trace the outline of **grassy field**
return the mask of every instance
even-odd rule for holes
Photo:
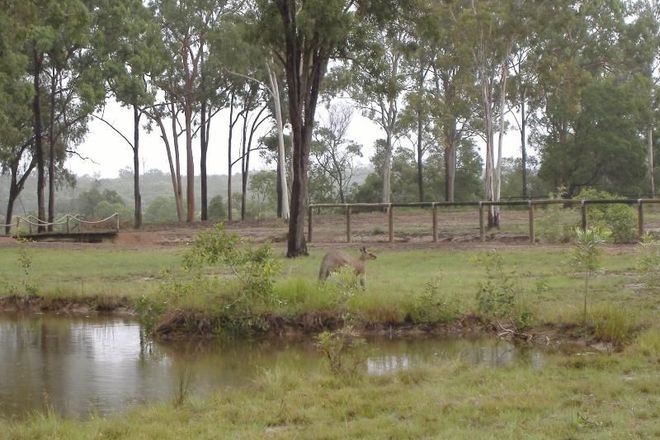
[[[341,288],[326,288],[316,283],[319,264],[325,248],[313,248],[310,257],[293,260],[276,257],[281,267],[275,279],[274,293],[277,301],[261,307],[261,311],[290,316],[327,311],[350,315],[361,323],[403,324],[412,319],[450,319],[480,312],[477,293],[488,281],[495,290],[509,286],[531,314],[527,325],[533,330],[576,326],[591,341],[608,335],[615,344],[603,353],[589,348],[570,354],[549,354],[543,366],[515,365],[496,369],[466,364],[459,360],[423,366],[375,378],[358,371],[353,374],[335,374],[328,369],[304,376],[281,370],[267,370],[248,388],[222,389],[210,399],[185,398],[180,406],[169,402],[137,408],[124,415],[81,422],[63,419],[54,414],[40,414],[21,421],[0,421],[0,437],[14,439],[161,438],[325,438],[329,439],[352,438],[533,438],[583,439],[656,438],[660,435],[660,327],[658,316],[660,298],[656,290],[646,288],[637,267],[642,250],[637,246],[607,247],[602,258],[602,270],[592,278],[589,300],[589,321],[582,325],[583,279],[570,260],[571,247],[493,245],[502,260],[505,275],[487,276],[483,260],[490,251],[488,247],[452,246],[398,249],[382,245],[373,249],[379,259],[369,262],[367,288],[341,295],[342,278],[329,282]],[[227,281],[227,269],[218,266],[204,269],[212,282],[201,289],[174,296],[163,293],[173,281],[163,270],[174,270],[184,282],[187,275],[178,272],[184,248],[117,249],[100,247],[52,248],[27,246],[0,250],[0,295],[30,291],[46,298],[127,297],[129,302],[165,296],[169,307],[181,307],[208,312],[237,286]],[[598,336],[598,323],[613,326]]]
[[[180,248],[129,250],[97,248],[58,249],[21,247],[0,249],[0,294],[25,293],[25,284],[36,294],[45,298],[126,297],[131,301],[141,297],[157,296],[168,279],[164,271],[178,271],[184,250]],[[477,260],[490,252],[488,248],[477,249],[467,246],[399,250],[373,248],[379,259],[369,262],[366,291],[354,291],[341,305],[368,322],[401,323],[431,287],[436,298],[451,304],[455,311],[463,314],[473,312],[476,306],[475,295],[486,278],[484,263]],[[582,277],[571,265],[571,246],[555,247],[525,246],[498,246],[494,251],[502,258],[504,270],[509,276],[510,282],[530,309],[535,323],[577,323],[581,316],[583,297]],[[602,270],[592,278],[589,297],[592,308],[604,303],[629,312],[636,323],[649,325],[656,316],[659,299],[656,292],[643,288],[637,268],[640,251],[638,246],[608,247],[602,259]],[[281,258],[281,249],[273,252],[281,268],[276,277],[275,294],[280,300],[272,305],[270,311],[290,315],[337,308],[337,299],[317,283],[318,266],[325,249],[312,249],[310,257],[292,260]],[[217,291],[202,291],[176,297],[176,307],[204,309],[211,307],[217,299]],[[214,282],[211,287],[225,293],[234,287],[221,267],[210,267],[206,271]],[[21,265],[22,258],[30,261],[27,272]]]
[[[188,398],[178,405],[167,403],[134,409],[126,415],[80,422],[65,420],[53,414],[37,415],[26,420],[0,423],[2,438],[13,439],[147,439],[214,438],[249,439],[273,438],[332,439],[356,438],[377,439],[387,438],[516,439],[649,439],[660,436],[660,382],[658,375],[660,334],[656,328],[640,334],[622,353],[598,354],[592,352],[549,356],[541,367],[523,366],[492,368],[464,364],[457,360],[405,370],[385,376],[371,377],[360,374],[344,377],[321,371],[307,375],[280,370],[266,370],[247,388],[219,390],[213,397],[203,400]]]

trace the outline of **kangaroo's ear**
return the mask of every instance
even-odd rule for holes
[[[362,253],[367,253],[367,250],[365,246],[362,246],[360,250]]]

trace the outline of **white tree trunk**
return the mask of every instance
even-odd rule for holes
[[[289,199],[286,175],[286,170],[285,147],[283,131],[283,122],[278,82],[275,74],[268,63],[266,63],[275,109],[276,126],[278,137],[278,165],[280,169],[280,182],[282,190],[282,218],[288,221],[290,213],[289,204]]]

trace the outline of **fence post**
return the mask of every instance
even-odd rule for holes
[[[643,205],[643,201],[642,199],[638,199],[638,227],[639,239],[641,240],[644,235],[644,218]]]
[[[19,225],[20,227],[20,217],[17,216],[16,223],[16,229],[15,233],[17,236],[20,232]]]
[[[117,232],[119,232],[120,226],[120,218],[118,213],[115,213],[116,221],[116,228]]]
[[[351,206],[348,204],[345,205],[346,213],[346,239],[347,243],[351,243]]]
[[[482,242],[485,241],[485,235],[484,214],[484,207],[482,201],[479,201],[479,221],[480,235],[480,239]]]
[[[433,242],[437,242],[438,241],[437,220],[437,207],[436,202],[432,203],[432,224]]]
[[[308,242],[311,243],[312,241],[312,233],[313,227],[312,229],[313,211],[313,205],[309,205],[308,208]]]
[[[586,231],[587,227],[587,218],[586,201],[582,199],[581,204],[581,226],[583,231]]]
[[[66,232],[67,234],[70,233],[70,217],[67,213],[66,218]]]
[[[389,241],[391,244],[394,240],[393,221],[393,207],[392,203],[389,204],[388,215],[388,223],[389,237]]]
[[[535,242],[535,237],[534,216],[534,205],[532,201],[528,199],[529,217],[529,227],[530,243],[534,244]]]

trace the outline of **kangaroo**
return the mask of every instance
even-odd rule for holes
[[[332,250],[327,253],[322,260],[319,275],[319,280],[322,281],[326,280],[331,273],[336,271],[343,267],[352,267],[355,271],[356,276],[359,277],[359,281],[362,288],[365,289],[366,279],[366,275],[365,268],[367,260],[374,260],[377,258],[374,254],[367,251],[366,247],[362,247],[360,250],[360,257],[357,259],[338,250]]]

